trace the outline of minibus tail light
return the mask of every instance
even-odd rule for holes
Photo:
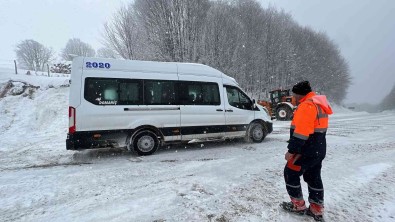
[[[71,134],[75,133],[76,129],[76,124],[75,126],[76,120],[76,115],[75,108],[70,106],[69,107],[69,133]]]

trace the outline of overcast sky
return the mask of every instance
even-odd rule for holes
[[[353,85],[348,89],[349,93],[345,102],[362,102],[379,103],[383,97],[389,93],[395,81],[395,1],[389,0],[259,0],[265,8],[270,4],[289,12],[300,25],[310,27],[317,31],[324,31],[340,47],[342,54],[349,63]],[[70,38],[78,38],[90,44],[96,49],[101,47],[101,34],[103,23],[111,18],[114,12],[123,4],[129,2],[128,0],[0,0],[0,66],[10,63],[15,57],[14,48],[21,41],[25,39],[33,39],[45,45],[53,48],[58,54]]]

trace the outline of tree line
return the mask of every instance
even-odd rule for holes
[[[70,73],[71,69],[71,65],[64,62],[61,62],[53,64],[52,63],[55,58],[55,52],[52,48],[44,46],[44,45],[32,39],[22,40],[16,47],[15,50],[18,62],[25,69],[36,71],[45,71],[45,65],[51,63],[52,65],[50,71],[60,73]],[[72,61],[73,57],[76,56],[94,57],[95,56],[106,58],[117,58],[115,51],[105,48],[101,48],[96,51],[92,46],[84,42],[77,38],[73,38],[68,40],[65,47],[61,50],[60,56],[63,61]]]
[[[298,25],[292,18],[290,14],[272,7],[264,8],[255,0],[221,0],[217,1],[201,0],[136,0],[120,8],[103,26],[103,43],[104,47],[97,52],[99,57],[160,61],[183,62],[195,62],[209,65],[236,79],[244,90],[254,98],[259,99],[266,98],[269,91],[280,88],[289,89],[297,82],[303,80],[309,80],[315,91],[328,96],[331,101],[339,103],[345,98],[347,90],[351,82],[347,61],[343,58],[337,45],[324,33],[315,31],[310,28]],[[63,59],[68,60],[67,55],[72,54],[87,56],[95,56],[95,51],[75,39],[70,39],[62,53]],[[38,63],[32,67],[41,67],[42,63]],[[43,52],[52,50],[43,47]],[[17,48],[18,59],[22,58]],[[68,47],[69,43],[74,47]]]
[[[255,0],[216,1],[202,0],[190,1],[186,0],[137,0],[121,8],[114,16],[112,20],[104,25],[104,41],[106,48],[111,49],[124,59],[128,59],[203,63],[218,69],[235,78],[246,91],[255,98],[264,98],[270,90],[279,88],[288,89],[299,80],[309,80],[316,91],[327,95],[331,101],[339,103],[345,98],[347,89],[351,81],[347,61],[343,58],[337,45],[324,33],[315,31],[307,27],[300,26],[292,19],[291,15],[271,7],[264,8]]]

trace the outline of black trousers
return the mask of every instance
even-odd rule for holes
[[[325,204],[324,203],[324,190],[321,176],[322,160],[324,159],[318,158],[312,158],[302,156],[293,163],[301,169],[291,169],[287,163],[284,169],[284,177],[287,191],[290,197],[300,200],[304,198],[303,197],[300,180],[300,176],[304,175],[303,176],[304,181],[308,184],[309,198],[308,197],[309,202],[321,205]]]

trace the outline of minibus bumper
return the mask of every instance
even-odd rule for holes
[[[273,123],[271,122],[266,122],[266,127],[268,131],[268,133],[272,133],[273,129]]]
[[[105,132],[101,131],[102,132],[76,132],[72,134],[68,133],[66,141],[66,150],[82,150],[86,149],[107,148],[112,148],[119,147],[119,138],[126,138],[126,132],[108,132],[110,131]]]
[[[89,139],[90,137],[84,133],[72,133],[74,134],[69,134],[67,135],[66,144],[66,149],[69,150],[76,150],[91,149],[97,147],[98,144],[94,144],[98,142],[97,141],[93,141],[93,139]]]

